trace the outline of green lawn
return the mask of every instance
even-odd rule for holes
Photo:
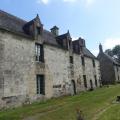
[[[117,95],[120,95],[120,85],[113,85],[115,86],[111,86],[108,88],[106,87],[100,88],[94,91],[90,92],[82,92],[81,94],[74,96],[63,97],[56,99],[49,100],[45,102],[39,103],[35,103],[31,105],[17,108],[11,110],[1,111],[0,114],[0,120],[42,120],[76,120],[76,109],[80,109],[83,112],[85,120],[120,120],[120,104],[114,103],[115,100]]]

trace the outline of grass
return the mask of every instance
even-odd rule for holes
[[[0,112],[0,120],[29,120],[29,116],[31,119],[32,120],[76,120],[76,109],[80,109],[83,112],[85,120],[120,120],[120,104],[113,104],[113,102],[116,98],[117,95],[120,95],[120,85],[116,85],[112,86],[108,87],[110,88],[105,87],[97,89],[97,90],[90,92],[83,92],[80,94],[75,96],[71,96],[63,97],[55,99],[48,100],[44,102],[39,103],[35,103],[31,105],[3,111]]]
[[[102,120],[100,119],[105,120],[120,120],[120,104],[116,104],[112,106],[102,114],[98,120]]]

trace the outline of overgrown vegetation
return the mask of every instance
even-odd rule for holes
[[[78,110],[82,111],[82,116],[84,116],[84,119],[87,120],[120,120],[120,105],[119,103],[117,104],[112,101],[115,101],[117,95],[120,95],[120,85],[115,85],[113,86],[100,88],[94,91],[90,92],[83,92],[78,95],[74,96],[63,97],[56,99],[49,100],[41,103],[35,103],[31,105],[26,106],[17,108],[11,110],[1,111],[0,114],[0,120],[43,120],[77,120],[77,114],[76,110]]]
[[[106,53],[112,57],[115,57],[118,62],[120,62],[120,45],[116,45],[113,49],[108,49],[104,52]]]

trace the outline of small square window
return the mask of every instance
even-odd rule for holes
[[[70,63],[73,64],[73,56],[70,56]]]

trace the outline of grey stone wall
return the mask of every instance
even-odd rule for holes
[[[85,90],[84,86],[83,77],[83,72],[81,60],[81,56],[77,54],[74,54],[74,77],[77,87],[77,91],[79,92]]]
[[[69,57],[69,52],[59,48],[47,45],[45,45],[44,48],[46,70],[46,81],[52,82],[52,86],[49,87],[52,87],[52,91],[51,92],[53,91],[53,96],[57,97],[58,96],[69,94],[70,94],[70,86],[71,84],[70,77],[69,66],[70,68]],[[50,91],[51,90],[47,91],[50,92]]]
[[[35,52],[35,41],[12,34],[5,32],[0,32],[0,37],[2,41],[1,43],[4,48],[4,52],[2,52],[3,56],[2,60],[3,60],[1,67],[2,66],[3,66],[0,70],[3,75],[1,79],[4,80],[3,83],[3,89],[2,94],[0,97],[3,102],[4,100],[4,104],[8,104],[6,105],[8,106],[12,104],[18,105],[23,103],[27,100],[33,101],[37,99],[38,97],[36,94],[36,73]],[[2,81],[0,84],[2,85]]]
[[[44,58],[45,62],[44,63],[38,62],[35,61],[35,43],[43,43],[42,37],[38,37],[38,40],[32,40],[18,36],[14,34],[6,32],[1,32],[0,30],[0,99],[0,106],[2,107],[6,107],[17,106],[23,104],[27,102],[34,102],[32,101],[47,99],[53,97],[57,97],[59,96],[73,94],[73,85],[72,81],[76,82],[75,83],[75,87],[77,94],[81,91],[85,90],[84,85],[83,79],[83,75],[87,75],[87,79],[88,89],[90,88],[89,81],[90,80],[94,81],[93,82],[94,89],[95,87],[94,75],[97,75],[98,85],[100,76],[99,72],[99,62],[95,59],[96,66],[94,69],[92,63],[92,58],[85,57],[85,68],[82,67],[81,62],[81,56],[77,54],[72,54],[71,51],[66,50],[53,46],[45,44],[44,45]],[[44,75],[45,77],[45,96],[43,95],[37,95],[36,92],[36,76],[37,74]],[[69,55],[73,55],[74,60],[74,64],[70,64],[70,60]]]
[[[115,76],[115,80],[116,82],[120,83],[120,66],[116,65],[114,65]]]
[[[94,76],[96,75],[98,86],[99,88],[100,84],[101,77],[100,70],[100,66],[99,61],[95,59],[95,66],[97,67],[93,67],[92,60],[92,58],[86,57],[84,57],[85,61],[85,66],[82,66],[81,56],[80,56],[76,54],[74,56],[75,63],[74,61],[75,66],[74,64],[75,68],[74,70],[75,72],[74,71],[75,76],[75,80],[77,85],[77,91],[79,92],[84,90],[89,90],[91,88],[90,84],[90,80],[92,80],[93,84],[93,88],[96,88],[95,82],[95,78]],[[87,89],[84,87],[84,82],[83,75],[86,75],[87,85]]]
[[[86,89],[90,89],[91,88],[90,81],[91,80],[92,80],[93,86],[93,88],[96,88],[95,81],[95,77],[94,77],[96,74],[98,86],[100,86],[99,82],[100,78],[100,73],[99,69],[100,71],[100,66],[98,60],[95,59],[95,67],[93,67],[92,59],[87,57],[85,57],[85,68],[83,68],[83,75],[86,75],[87,76],[87,80],[88,88]]]
[[[95,63],[96,67],[93,67],[92,58],[85,57],[85,68],[82,67],[81,56],[77,54],[73,54],[74,61],[72,67],[73,65],[73,77],[71,74],[71,65],[69,61],[69,51],[66,51],[62,49],[59,49],[59,48],[47,45],[44,46],[45,52],[45,64],[47,68],[46,69],[46,81],[53,81],[49,84],[52,85],[53,83],[52,89],[53,87],[53,91],[51,88],[49,91],[49,93],[51,89],[53,92],[53,96],[57,97],[58,96],[70,94],[72,94],[72,85],[71,81],[74,80],[75,82],[76,92],[78,93],[81,91],[86,90],[84,86],[83,75],[86,75],[87,79],[87,83],[88,87],[87,89],[88,91],[91,87],[90,84],[90,80],[92,80],[93,84],[93,88],[94,88],[98,87],[95,84],[95,78],[94,76],[96,75],[98,86],[99,88],[100,84],[101,77],[100,70],[100,65],[98,60],[96,59],[95,58]]]
[[[0,33],[0,98],[3,96],[4,88],[3,84],[4,86],[4,76],[3,71],[4,65],[3,67],[4,61],[4,46],[5,48],[4,44],[4,40],[3,42],[2,38]]]

